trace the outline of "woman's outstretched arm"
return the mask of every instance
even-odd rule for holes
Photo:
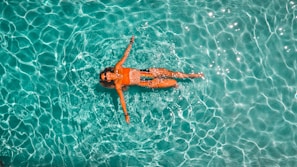
[[[120,100],[124,113],[126,122],[129,124],[130,123],[130,119],[128,114],[125,101],[123,92],[121,88],[116,88],[116,90],[119,96]]]
[[[132,36],[130,40],[130,42],[124,53],[124,54],[120,61],[115,65],[115,69],[120,69],[118,68],[122,66],[122,65],[126,60],[129,54],[132,47],[132,45],[134,42],[134,36]]]

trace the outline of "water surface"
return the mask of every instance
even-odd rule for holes
[[[297,85],[296,81],[297,61],[297,2],[293,0],[287,1],[276,0],[252,1],[176,1],[117,1],[73,1],[61,0],[25,1],[8,0],[0,2],[0,52],[1,56],[0,73],[0,158],[5,166],[170,166],[297,166],[297,160]],[[195,72],[203,72],[207,78],[203,79],[180,81],[178,89],[154,90],[138,88],[130,88],[125,94],[128,109],[131,119],[131,124],[127,126],[115,91],[102,88],[98,83],[98,73],[106,67],[114,65],[121,57],[132,35],[136,36],[135,43],[125,66],[138,68],[161,67],[188,73]]]

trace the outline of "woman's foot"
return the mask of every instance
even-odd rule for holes
[[[189,74],[189,78],[203,78],[204,76],[204,74],[202,73],[198,73],[196,74]]]

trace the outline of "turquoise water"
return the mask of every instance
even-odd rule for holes
[[[0,83],[0,160],[4,166],[164,166],[172,167],[181,166],[235,166],[297,166],[297,75],[297,0],[265,0],[261,1],[235,0],[210,1],[180,0],[163,1],[153,0],[124,1],[112,2],[108,0],[101,1],[35,0],[22,1],[14,0],[5,0],[0,2]],[[178,89],[154,90],[132,87],[124,93],[131,118],[131,124],[127,126],[115,91],[102,88],[98,83],[98,73],[106,67],[114,65],[121,57],[132,35],[135,35],[135,43],[125,66],[138,68],[161,67],[184,72],[203,72],[206,76],[204,80],[200,79],[180,81]]]

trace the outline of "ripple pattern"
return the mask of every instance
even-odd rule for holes
[[[297,2],[293,0],[249,1],[245,0],[217,1],[144,1],[101,1],[30,0],[26,1],[6,1],[0,2],[0,126],[0,166],[187,166],[297,166],[297,135],[295,131],[297,123],[297,85],[296,81],[297,61],[296,57],[297,49]],[[162,67],[189,73],[203,71],[206,77],[204,80],[181,80],[178,89],[154,90],[132,87],[125,94],[128,109],[131,116],[131,124],[126,126],[116,92],[102,88],[98,83],[98,73],[105,67],[114,65],[122,55],[131,35],[136,35],[135,45],[125,65],[137,68]]]

